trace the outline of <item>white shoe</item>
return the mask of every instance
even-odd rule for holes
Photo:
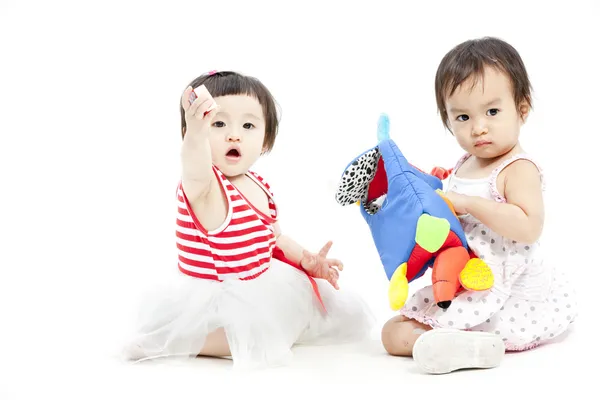
[[[503,358],[505,351],[504,343],[499,336],[490,333],[465,331],[446,329],[433,329],[424,333],[416,340],[413,350],[413,358],[423,371],[432,374],[444,374],[460,369],[483,368],[493,368],[499,365]]]

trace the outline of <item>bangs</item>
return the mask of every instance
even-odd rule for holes
[[[205,78],[203,83],[214,98],[215,97],[233,95],[246,95],[256,98],[265,109],[268,105],[268,102],[271,97],[267,89],[258,81],[254,78],[237,74],[230,74],[226,72],[218,72]],[[195,88],[194,84],[191,85]]]
[[[484,80],[484,71],[485,67],[491,67],[503,73],[507,72],[505,68],[495,59],[487,57],[478,57],[472,54],[462,55],[464,59],[458,58],[453,66],[447,70],[445,74],[442,78],[443,83],[441,93],[444,98],[452,96],[459,86],[470,80],[470,85],[469,90],[473,90],[479,82]]]

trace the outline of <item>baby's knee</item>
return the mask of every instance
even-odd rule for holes
[[[382,343],[385,349],[390,355],[399,356],[410,356],[412,353],[412,348],[414,344],[414,340],[411,336],[409,327],[410,323],[404,319],[396,317],[391,319],[387,322],[385,324],[382,329],[381,336]]]

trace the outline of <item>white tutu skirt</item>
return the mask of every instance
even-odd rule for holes
[[[180,274],[177,282],[153,293],[142,301],[142,307],[132,340],[125,348],[125,357],[129,360],[140,361],[159,357],[176,356],[195,357],[202,351],[206,335],[222,327],[225,332],[235,367],[261,367],[285,364],[292,358],[291,348],[295,344],[329,344],[367,339],[375,320],[369,309],[359,296],[342,290],[336,290],[325,280],[316,279],[327,314],[323,312],[306,274],[293,267],[273,258],[270,268],[257,278],[249,281],[234,280],[219,282],[195,278]]]

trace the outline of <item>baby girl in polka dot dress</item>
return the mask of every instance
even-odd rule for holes
[[[495,285],[488,291],[462,291],[447,310],[435,305],[431,286],[423,288],[407,301],[400,314],[387,322],[382,330],[382,343],[391,355],[412,356],[425,371],[431,373],[445,373],[464,368],[490,368],[499,365],[506,351],[521,351],[533,348],[564,333],[577,315],[574,290],[562,271],[544,260],[539,240],[544,224],[544,180],[541,168],[523,149],[519,142],[520,127],[525,123],[531,107],[531,95],[528,75],[519,54],[512,46],[496,38],[483,38],[462,43],[450,51],[442,60],[437,72],[435,86],[438,109],[445,127],[450,130],[466,154],[460,159],[448,178],[446,194],[458,214],[471,250],[492,269]]]

